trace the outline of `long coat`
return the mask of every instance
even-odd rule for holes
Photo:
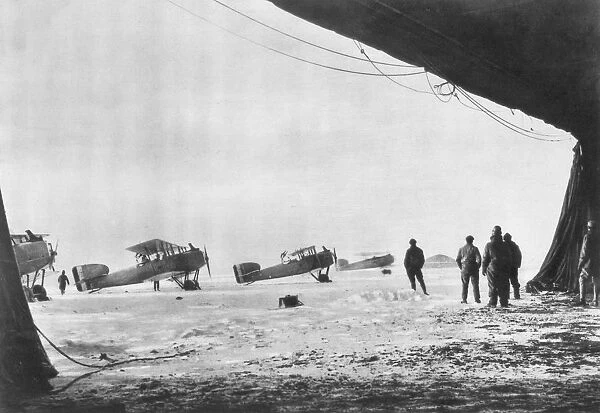
[[[514,241],[510,240],[511,241],[506,241],[506,242],[509,247],[511,251],[512,257],[512,265],[514,269],[517,269],[521,267],[522,258],[522,254],[519,247]]]
[[[586,234],[583,239],[583,243],[580,254],[579,262],[578,266],[579,270],[584,270],[593,277],[596,277],[600,275],[600,245],[598,235],[594,235]]]
[[[481,256],[478,248],[471,244],[467,244],[459,249],[457,256],[456,261],[463,274],[470,274],[477,273],[481,264]]]
[[[508,276],[513,263],[512,254],[508,245],[503,241],[501,236],[492,236],[491,241],[486,244],[483,257],[482,266],[482,274],[486,275],[490,275],[493,277],[504,276]]]
[[[66,274],[61,274],[58,278],[59,285],[59,289],[61,290],[65,290],[66,289],[66,285],[70,283]]]
[[[411,246],[406,252],[404,260],[404,265],[407,271],[414,270],[420,270],[424,266],[425,260],[423,251],[415,245],[411,245]]]

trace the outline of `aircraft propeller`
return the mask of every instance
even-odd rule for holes
[[[334,261],[337,266],[337,257],[336,250],[334,247],[333,255]]]
[[[50,260],[48,266],[48,268],[52,270],[53,271],[55,271],[54,264],[57,254],[58,245],[58,241],[57,240],[56,246],[53,250],[52,245],[51,243],[48,243],[50,256]]]
[[[209,259],[206,248],[206,245],[204,245],[204,251],[205,259],[209,275],[209,279],[210,278],[212,279],[210,267],[209,263]]]

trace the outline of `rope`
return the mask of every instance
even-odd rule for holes
[[[76,364],[80,365],[84,367],[100,369],[101,370],[124,364],[133,362],[138,361],[151,361],[176,357],[186,355],[194,351],[195,350],[189,350],[182,352],[165,356],[151,357],[143,357],[117,361],[102,365],[94,365],[80,362],[76,360],[58,348],[36,325],[35,328],[39,333],[56,351],[69,360]]]
[[[250,20],[262,26],[274,31],[287,37],[291,38],[300,42],[317,48],[322,50],[352,59],[367,62],[368,60],[324,47],[319,45],[302,39],[296,36],[287,33],[281,30],[271,26],[258,20],[218,0],[211,0],[214,2],[229,10]],[[376,64],[397,67],[416,68],[416,66],[408,64],[397,64],[375,61]]]
[[[539,133],[532,130],[531,131],[523,128],[509,121],[498,115],[473,98],[470,94],[460,87],[450,82],[456,91],[457,90],[474,105],[475,105],[476,109],[487,115],[495,121],[505,127],[515,132],[531,139],[549,142],[558,142],[570,139],[570,137],[566,137],[558,139],[549,139],[543,137],[560,137],[561,135]],[[449,78],[444,73],[444,71],[440,69],[423,55],[419,53],[421,60],[428,66],[444,77]],[[459,100],[457,92],[454,95],[460,103],[469,108],[473,109]]]
[[[386,74],[382,71],[379,68],[370,58],[365,51],[361,44],[355,40],[353,40],[360,51],[369,61],[374,68],[383,76],[384,76],[394,83],[399,86],[418,93],[428,94],[432,94],[431,92],[419,90],[408,86],[398,82],[394,79],[390,77],[391,75]],[[421,74],[426,73],[425,70],[414,74]]]
[[[461,88],[457,86],[457,90],[458,90],[473,104],[477,107],[484,113],[498,123],[504,126],[513,131],[531,139],[542,141],[551,142],[557,142],[564,141],[570,139],[570,137],[568,137],[557,139],[549,139],[533,135],[548,136],[557,136],[555,135],[548,135],[535,132],[531,132],[512,123],[497,115],[485,107],[472,97],[465,91]]]
[[[440,92],[436,92],[433,85],[432,85],[430,80],[428,71],[426,69],[425,73],[428,84],[431,90],[438,100],[439,100],[443,103],[447,103],[451,100],[453,95],[452,93],[448,94],[443,94]],[[439,96],[447,96],[449,97],[445,100],[443,99]],[[440,88],[443,86],[441,85],[436,85],[436,88]]]
[[[389,74],[366,72],[356,71],[318,63],[307,59],[301,58],[279,50],[255,41],[217,24],[194,12],[171,0],[164,0],[167,2],[177,7],[191,15],[230,34],[241,39],[260,47],[295,60],[319,67],[341,72],[356,74],[367,76],[377,76],[394,77],[398,77],[418,75],[424,73],[423,71],[407,73]]]

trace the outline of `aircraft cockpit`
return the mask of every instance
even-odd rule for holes
[[[316,255],[317,253],[315,246],[309,246],[311,247],[302,248],[297,250],[292,253],[291,252],[291,256],[296,256],[300,260],[304,258],[309,256]]]
[[[30,230],[26,230],[26,234],[10,234],[11,240],[13,245],[16,245],[40,241],[44,241],[43,237],[50,234],[42,234],[34,235]]]
[[[195,247],[189,242],[189,247],[181,246],[158,239],[153,239],[127,248],[127,250],[135,253],[137,266],[140,267],[152,262],[157,262],[169,259],[169,257],[190,251],[197,251],[200,249]]]
[[[140,253],[137,253],[136,256],[137,266],[140,267],[150,262],[150,259],[148,255]]]

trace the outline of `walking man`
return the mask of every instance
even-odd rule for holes
[[[411,288],[416,291],[415,277],[419,283],[425,295],[429,295],[426,290],[426,286],[423,279],[422,268],[425,262],[423,250],[416,246],[417,242],[415,239],[410,239],[409,242],[410,246],[405,255],[404,261],[404,265],[411,284]]]
[[[580,300],[579,304],[584,306],[587,305],[586,298],[586,289],[591,280],[593,288],[593,302],[595,306],[598,306],[600,283],[600,246],[596,221],[590,220],[587,224],[587,232],[584,237],[579,259],[578,268],[580,275],[579,280],[580,296]]]
[[[504,241],[508,246],[511,252],[512,258],[512,264],[509,273],[509,281],[512,286],[514,294],[514,299],[520,299],[520,285],[518,281],[518,270],[521,266],[522,256],[519,246],[513,241],[511,234],[507,232],[503,237]]]
[[[64,295],[66,287],[67,284],[71,285],[70,284],[69,280],[66,274],[65,275],[65,270],[62,270],[61,276],[60,274],[58,278],[59,288],[62,296],[63,295]]]
[[[482,274],[487,276],[489,289],[489,300],[488,307],[496,307],[499,299],[501,307],[508,307],[509,293],[510,288],[509,279],[509,272],[511,267],[512,259],[511,253],[507,244],[503,242],[501,226],[494,226],[490,241],[485,246],[482,264]]]
[[[459,249],[456,260],[458,266],[461,271],[462,291],[462,299],[461,303],[466,304],[467,302],[469,281],[471,281],[474,299],[476,303],[480,303],[479,278],[479,269],[481,265],[481,256],[477,247],[473,245],[474,237],[469,234],[466,238],[466,245],[465,245]]]

